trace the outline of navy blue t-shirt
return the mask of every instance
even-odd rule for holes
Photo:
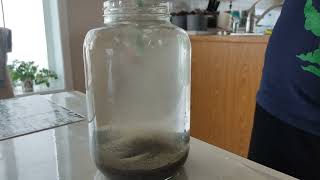
[[[293,126],[313,134],[320,136],[320,0],[286,0],[280,17],[272,35],[267,49],[262,81],[260,89],[257,96],[257,102],[267,111],[277,118]]]

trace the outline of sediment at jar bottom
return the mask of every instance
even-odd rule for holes
[[[186,161],[187,159],[188,153],[186,153],[185,156],[178,160],[174,163],[157,169],[149,170],[121,170],[107,167],[103,168],[103,166],[97,165],[99,170],[109,179],[115,180],[119,179],[124,180],[164,180],[174,176],[182,167]]]
[[[95,136],[95,145],[93,145],[92,149],[97,167],[104,175],[113,179],[121,178],[122,179],[128,178],[132,180],[135,179],[150,179],[154,180],[159,179],[165,179],[174,175],[183,165],[188,157],[189,147],[188,135],[183,133],[173,133],[145,132],[141,131],[129,134],[123,133],[113,133],[109,131],[101,132],[101,131]]]

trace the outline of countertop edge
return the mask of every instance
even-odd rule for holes
[[[260,36],[229,36],[211,35],[191,35],[189,36],[191,40],[191,41],[198,42],[213,42],[232,43],[245,43],[262,44],[267,44],[269,40],[270,36],[266,35]]]

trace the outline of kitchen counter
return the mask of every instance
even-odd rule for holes
[[[107,180],[107,178],[103,177],[95,167],[89,156],[88,135],[87,122],[82,122],[36,133],[4,141],[0,141],[0,179],[3,180]],[[293,180],[293,178],[240,157],[196,139],[191,138],[191,149],[189,157],[184,167],[174,179],[177,180],[231,180],[235,179],[252,180]],[[83,94],[76,92],[64,93],[44,96],[55,103],[72,110],[80,114],[86,115],[85,104],[85,98]]]

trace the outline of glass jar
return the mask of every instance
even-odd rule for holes
[[[99,170],[107,176],[115,175],[133,178],[137,177],[166,178],[172,176],[184,163],[188,157],[190,134],[190,113],[191,47],[190,41],[186,32],[170,23],[169,8],[169,3],[157,0],[109,0],[104,3],[105,23],[104,27],[92,30],[87,34],[84,44],[84,51],[89,129],[91,154]]]

